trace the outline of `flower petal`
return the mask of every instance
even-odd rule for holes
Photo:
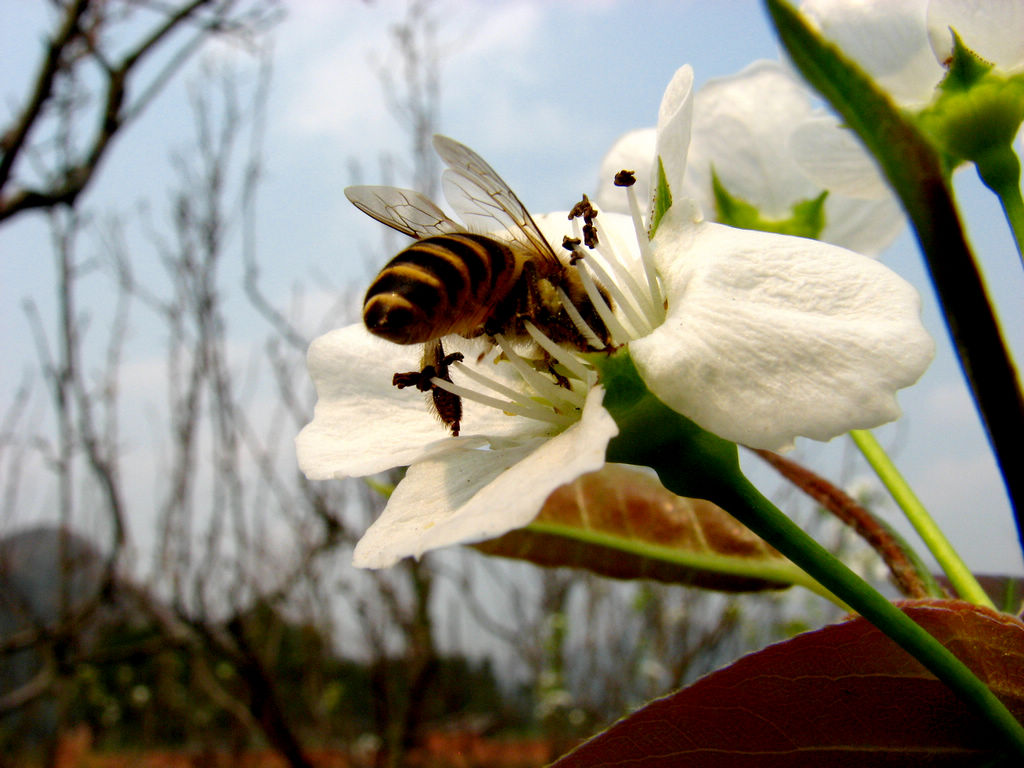
[[[467,441],[472,434],[506,434],[534,423],[524,419],[511,419],[494,409],[464,402],[463,437],[451,438],[442,424],[432,414],[420,392],[408,389],[400,390],[392,385],[393,373],[420,369],[422,347],[418,345],[400,345],[372,336],[361,323],[330,332],[314,341],[310,346],[307,363],[318,394],[313,420],[295,437],[299,468],[313,480],[366,475],[409,464],[430,453],[439,441]]]
[[[768,219],[789,219],[795,204],[816,198],[825,188],[831,191],[825,203],[825,226],[819,238],[873,256],[889,245],[902,230],[903,220],[900,209],[877,172],[876,165],[853,134],[814,108],[808,91],[784,64],[776,61],[757,61],[735,75],[710,80],[692,97],[692,136],[682,180],[670,174],[669,181],[676,202],[687,196],[696,201],[704,212],[717,210],[712,184],[712,168],[729,194],[753,205]],[[603,211],[629,213],[628,197],[611,183],[614,173],[624,168],[636,171],[638,189],[648,189],[652,182],[652,166],[657,138],[655,129],[640,129],[623,135],[603,160],[596,202]],[[665,98],[665,105],[677,104],[688,84],[681,74]],[[678,156],[678,148],[668,154]],[[677,126],[675,140],[681,137]]]
[[[879,172],[877,164],[867,152],[858,137],[851,131],[842,127],[834,116],[824,115],[805,119],[795,126],[789,140],[791,145],[800,149],[794,156],[801,169],[822,188],[841,195],[861,199],[878,199],[888,196],[888,187]]]
[[[866,256],[876,256],[895,241],[906,226],[906,220],[902,209],[897,201],[890,195],[874,200],[857,199],[830,194],[825,203],[826,223],[819,239],[843,247]]]
[[[905,218],[901,208],[884,181],[873,158],[866,152],[857,136],[841,126],[833,116],[810,117],[795,126],[790,137],[791,146],[800,149],[792,151],[792,156],[802,172],[823,189],[830,190],[825,204],[826,222],[819,239],[868,255],[876,255],[890,245],[905,227]]]
[[[858,63],[901,103],[910,106],[920,106],[930,101],[937,85],[945,73],[933,55],[926,29],[927,0],[804,0],[800,7],[817,26],[825,37],[839,45],[845,53]]]
[[[685,65],[676,71],[665,92],[660,105],[656,133],[656,154],[661,158],[670,190],[681,189],[687,165],[687,156],[690,143],[693,108],[693,71],[690,65]],[[657,184],[657,176],[652,174],[649,184],[650,199],[653,200]]]
[[[693,136],[684,190],[686,195],[697,200],[705,211],[715,211],[711,177],[713,170],[730,194],[756,206],[768,218],[787,218],[795,201],[816,197],[820,192],[790,159],[789,136],[794,123],[812,113],[809,93],[779,62],[762,60],[753,63],[737,74],[710,80],[699,89],[694,99]]]
[[[630,343],[631,354],[650,389],[668,405],[722,438],[758,448],[777,449],[791,445],[797,434],[824,441],[855,428],[869,428],[899,417],[895,391],[916,381],[932,359],[933,343],[919,320],[919,296],[908,283],[875,260],[817,241],[735,229],[714,224],[682,222],[672,207],[654,239],[655,257],[668,294],[669,312],[665,323],[648,336]]]
[[[411,466],[376,522],[370,527],[355,549],[353,563],[356,567],[385,568],[408,556],[420,557],[425,551],[454,544],[482,541],[529,524],[552,491],[580,475],[603,466],[607,442],[619,431],[614,421],[601,404],[604,390],[597,386],[589,392],[580,421],[554,437],[495,442],[493,450],[465,449],[457,444]]]
[[[709,210],[714,210],[711,179],[712,167],[727,191],[753,205],[767,218],[787,219],[798,202],[814,199],[824,190],[830,190],[825,202],[825,225],[818,238],[862,253],[877,254],[890,244],[902,229],[902,212],[880,177],[875,162],[852,133],[841,128],[834,118],[821,116],[811,103],[810,94],[785,65],[775,61],[756,61],[735,75],[709,81],[695,94],[693,138],[685,190]],[[808,166],[818,173],[807,173]]]

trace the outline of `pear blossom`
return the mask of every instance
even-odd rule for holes
[[[931,362],[935,346],[920,321],[920,299],[915,289],[888,268],[858,253],[820,241],[729,227],[704,220],[696,202],[677,199],[659,224],[649,244],[641,234],[635,245],[641,263],[648,257],[658,278],[648,299],[642,289],[618,300],[622,306],[631,302],[644,319],[616,341],[628,343],[631,356],[649,389],[664,403],[717,436],[755,448],[778,449],[792,445],[796,435],[826,440],[855,428],[876,426],[899,417],[895,391],[914,383]],[[676,74],[662,102],[654,143],[670,190],[683,189],[694,99],[692,69],[683,66]],[[643,220],[637,198],[629,187],[629,205],[637,234],[646,231],[652,212]],[[610,214],[600,215],[606,232],[616,228]],[[635,264],[636,258],[620,252],[618,261]],[[590,257],[579,260],[588,269],[592,264]]]
[[[823,441],[856,427],[874,426],[899,416],[895,391],[916,381],[931,359],[931,341],[921,324],[915,290],[879,262],[839,247],[813,240],[738,229],[703,221],[696,203],[680,198],[670,207],[649,241],[650,209],[645,214],[630,187],[622,190],[630,215],[601,211],[593,219],[599,236],[586,249],[580,243],[580,220],[561,213],[533,217],[547,240],[573,248],[579,274],[615,345],[627,347],[648,388],[663,402],[718,436],[757,448],[783,448],[801,434]],[[311,480],[367,475],[404,465],[409,467],[381,514],[354,549],[354,565],[379,568],[441,546],[485,540],[530,523],[553,489],[603,465],[606,447],[619,428],[603,406],[604,388],[588,357],[557,345],[529,323],[526,329],[552,365],[532,365],[536,349],[497,334],[492,341],[445,336],[445,349],[464,353],[450,368],[451,381],[431,380],[464,399],[461,436],[450,438],[416,393],[391,386],[394,372],[419,368],[419,348],[382,341],[357,324],[327,334],[312,343],[307,362],[319,395],[313,419],[297,437],[298,465]],[[682,188],[692,113],[692,71],[684,66],[672,80],[661,105],[655,144],[670,187]]]
[[[825,38],[835,43],[885,89],[900,106],[917,117],[919,127],[955,166],[966,160],[974,163],[983,181],[990,186],[1009,175],[1019,176],[1019,164],[1010,145],[1018,138],[1024,108],[1020,96],[1024,80],[1024,5],[1016,0],[805,0],[800,9]],[[949,88],[940,88],[954,60],[954,33],[975,63],[969,71],[962,63]],[[824,185],[836,180],[829,164],[807,165],[805,171]]]
[[[708,81],[694,95],[692,131],[685,174],[672,193],[694,199],[708,215],[716,211],[712,172],[730,195],[753,205],[765,218],[778,221],[791,218],[794,204],[818,197],[825,189],[824,225],[817,238],[872,256],[886,248],[902,230],[904,221],[901,210],[858,140],[813,102],[811,94],[787,67],[776,61],[756,61],[737,74]],[[636,169],[641,188],[647,188],[655,152],[656,129],[633,130],[619,139],[602,162],[598,205],[605,210],[626,211],[622,194],[609,183],[614,172],[623,168]],[[828,180],[827,188],[811,178]]]
[[[614,422],[602,406],[603,388],[593,384],[563,393],[577,407],[561,408],[565,418],[538,403],[542,395],[516,379],[509,363],[495,364],[493,353],[478,361],[477,345],[448,336],[449,349],[465,351],[466,362],[458,364],[453,378],[465,378],[466,371],[493,381],[506,401],[498,409],[464,398],[464,428],[460,437],[450,437],[416,392],[395,389],[391,380],[393,372],[420,368],[420,347],[395,344],[371,335],[361,323],[335,330],[313,341],[308,354],[308,366],[319,396],[312,421],[295,438],[299,467],[312,480],[365,476],[404,466],[410,467],[383,511],[356,546],[352,563],[358,567],[386,568],[406,556],[419,556],[430,549],[492,538],[531,522],[552,490],[602,466],[608,440],[618,432]],[[508,413],[517,405],[508,398],[517,389],[522,393],[520,413]]]
[[[800,8],[826,37],[841,47],[843,51],[861,66],[904,107],[916,111],[929,103],[946,72],[945,65],[952,52],[951,28],[958,34],[966,47],[1007,73],[1024,70],[1024,6],[1017,0],[831,0],[804,0]]]

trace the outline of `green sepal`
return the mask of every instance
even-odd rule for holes
[[[977,55],[974,51],[966,47],[960,37],[955,30],[951,30],[953,41],[953,53],[948,68],[948,72],[938,88],[945,91],[964,91],[969,89],[993,69],[993,64]]]
[[[653,200],[651,221],[649,226],[648,237],[653,238],[659,224],[665,214],[672,205],[672,198],[663,163],[659,155],[657,166],[657,184]]]
[[[1016,172],[1016,162],[1011,156],[1013,143],[1024,119],[1024,74],[1004,75],[991,71],[974,81],[969,87],[953,87],[940,89],[935,100],[916,116],[917,124],[939,149],[953,160],[952,165],[965,161],[975,162],[982,176],[1000,179],[1012,178]]]
[[[785,219],[771,219],[764,217],[754,205],[729,193],[712,167],[712,185],[716,204],[717,220],[721,223],[738,228],[818,239],[825,226],[825,214],[824,207],[828,192],[824,191],[815,198],[799,201],[792,207],[790,217]]]
[[[636,368],[627,349],[623,348],[611,355],[593,355],[589,358],[599,370],[601,382],[606,392],[603,404],[619,426],[619,434],[610,442],[607,452],[607,461],[651,467],[662,477],[671,475],[671,490],[678,495],[708,499],[713,499],[719,488],[747,483],[740,471],[737,445],[708,432],[666,405],[650,392]]]

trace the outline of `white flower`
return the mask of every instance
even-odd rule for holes
[[[917,110],[932,100],[936,88],[946,73],[944,65],[953,50],[950,28],[954,29],[968,48],[1006,72],[1019,71],[1024,65],[1024,4],[1017,0],[804,0],[800,7],[826,38],[836,43],[903,106]]]
[[[1024,4],[1016,0],[806,0],[800,9],[825,38],[835,43],[891,95],[896,104],[919,117],[919,127],[956,166],[964,159],[975,163],[982,179],[990,186],[1007,173],[1015,174],[1018,163],[1008,146],[1019,134],[1021,108],[1019,95],[1021,72],[1024,68]],[[982,78],[978,69],[973,70],[974,83],[964,91],[964,79],[954,80],[954,89],[939,88],[953,60],[954,31],[966,48],[995,67]],[[821,165],[804,167],[807,173],[824,185],[836,182],[834,169]]]
[[[528,524],[537,514],[547,496],[559,486],[603,465],[606,445],[618,428],[601,405],[603,390],[596,385],[563,394],[576,402],[576,410],[562,404],[561,415],[540,403],[544,396],[522,381],[516,384],[508,363],[494,364],[492,355],[479,363],[467,347],[466,363],[458,364],[452,378],[465,380],[466,369],[524,394],[521,404],[529,415],[512,415],[465,397],[462,436],[453,439],[429,412],[423,397],[414,391],[396,389],[390,381],[395,372],[420,368],[420,347],[396,345],[373,336],[360,324],[338,329],[312,342],[307,363],[319,395],[313,419],[296,438],[298,465],[311,480],[369,475],[402,465],[410,467],[382,513],[358,543],[352,562],[358,567],[381,568],[441,546],[485,540]],[[450,349],[458,349],[456,337],[448,337]]]
[[[649,389],[668,405],[721,437],[756,447],[780,449],[800,434],[824,440],[856,427],[873,426],[898,416],[894,391],[915,381],[931,358],[931,342],[919,323],[916,292],[895,274],[869,258],[818,241],[740,230],[701,221],[695,204],[677,199],[649,242],[637,197],[627,190],[631,216],[604,212],[596,217],[599,239],[595,250],[576,246],[581,276],[616,345],[626,344]],[[463,351],[465,361],[452,365],[451,378],[464,403],[461,437],[453,438],[431,416],[417,392],[392,387],[392,374],[420,368],[419,349],[374,338],[360,324],[329,333],[311,344],[308,365],[319,395],[314,417],[297,438],[298,465],[311,480],[366,475],[399,466],[409,467],[382,514],[355,548],[355,565],[380,568],[436,547],[491,538],[531,522],[553,489],[603,465],[607,444],[619,429],[602,404],[604,392],[593,366],[528,328],[558,363],[560,382],[522,358],[505,338],[495,337],[499,349],[449,336],[444,341],[447,351]],[[684,177],[690,124],[692,72],[684,67],[671,82],[660,111],[656,145],[672,188]],[[580,223],[563,213],[534,217],[551,243],[579,233]],[[594,281],[605,286],[616,309],[607,306]]]
[[[920,301],[915,289],[886,267],[862,255],[818,241],[733,228],[703,221],[696,206],[677,199],[659,226],[649,248],[668,309],[663,319],[655,313],[646,318],[651,331],[637,333],[628,341],[631,355],[650,390],[669,406],[720,437],[756,448],[777,449],[791,445],[796,435],[826,440],[852,429],[876,426],[899,417],[895,391],[916,382],[931,360],[934,347],[920,320]],[[678,136],[690,135],[686,119],[691,107],[692,74],[686,66],[677,73],[662,105],[657,134],[658,147],[679,146]],[[682,188],[686,162],[662,155],[670,190]]]
[[[857,139],[814,104],[810,93],[785,66],[775,61],[757,61],[736,75],[710,80],[696,92],[693,102],[692,137],[683,181],[673,188],[673,195],[694,198],[706,213],[717,210],[712,183],[712,169],[729,194],[754,205],[765,218],[777,220],[790,218],[795,203],[816,198],[827,188],[824,226],[819,239],[874,256],[890,244],[904,227],[902,212]],[[655,153],[656,130],[652,128],[629,132],[618,141],[603,161],[597,203],[606,210],[625,211],[623,196],[609,184],[613,173],[624,168],[636,168],[641,188],[646,188],[651,178],[650,170]],[[827,187],[810,179],[827,179]]]
[[[775,450],[790,446],[797,435],[824,441],[853,429],[873,427],[899,417],[895,391],[915,383],[931,361],[934,346],[920,322],[920,300],[914,288],[877,261],[818,241],[732,228],[686,218],[685,211],[674,205],[662,222],[652,243],[656,264],[665,284],[669,316],[652,334],[631,343],[630,352],[649,388],[665,403],[716,435],[751,447]]]

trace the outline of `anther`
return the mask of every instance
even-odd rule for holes
[[[570,211],[568,217],[571,220],[577,218],[582,218],[587,224],[591,224],[598,214],[597,210],[591,203],[586,194],[583,194],[581,201],[577,202]]]
[[[579,238],[574,238],[567,236],[563,236],[562,247],[571,253],[569,261],[569,266],[575,266],[580,259],[584,258],[585,254],[579,247],[583,241]]]
[[[665,312],[665,299],[658,281],[648,234],[641,212],[635,189],[631,186],[627,186],[626,192],[637,241],[639,247],[641,263],[646,278],[651,305],[656,314],[654,326],[664,320]]]
[[[621,170],[615,174],[613,181],[613,185],[620,187],[628,187],[633,186],[636,182],[635,172],[631,170]]]

